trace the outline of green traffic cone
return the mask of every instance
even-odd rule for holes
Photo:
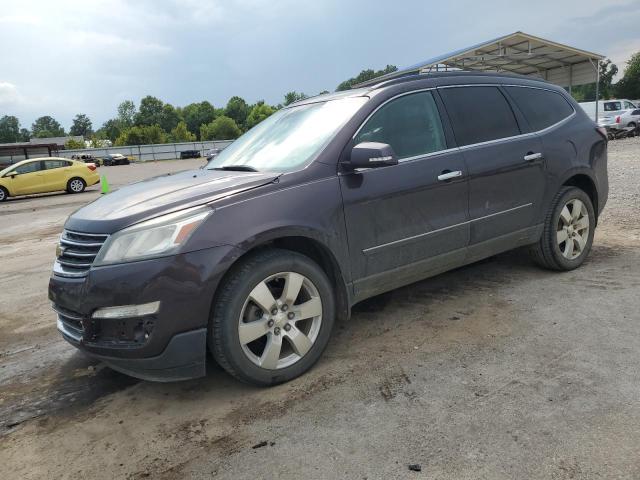
[[[108,194],[109,192],[109,185],[107,179],[105,175],[102,175],[101,178],[100,182],[101,186],[101,194]]]

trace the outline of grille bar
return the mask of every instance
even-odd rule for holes
[[[82,322],[83,318],[78,314],[74,312],[71,312],[55,304],[52,304],[52,309],[57,313],[57,326],[59,331],[77,341],[80,342],[84,335],[84,327]]]
[[[91,234],[72,231],[68,230],[64,230],[61,236],[57,259],[53,269],[55,275],[67,277],[82,277],[86,276],[101,248],[109,235],[105,234]]]

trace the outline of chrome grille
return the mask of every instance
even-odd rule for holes
[[[61,236],[57,259],[54,265],[54,274],[66,277],[82,277],[86,276],[100,249],[108,237],[108,234],[92,234],[76,232],[68,230],[64,230]]]
[[[52,304],[52,308],[57,314],[57,327],[62,333],[70,337],[76,341],[80,341],[83,337],[84,333],[84,327],[82,321],[83,319],[81,315],[63,308],[55,304]]]

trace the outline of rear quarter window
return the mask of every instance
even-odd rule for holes
[[[505,87],[505,89],[512,98],[529,123],[533,131],[537,131],[542,130],[559,122],[571,115],[574,111],[573,108],[565,98],[560,94],[548,90],[525,87]]]
[[[474,144],[519,135],[520,131],[512,109],[503,94],[497,87],[489,86],[456,87],[442,88],[440,92],[452,122],[456,139],[460,146]]]

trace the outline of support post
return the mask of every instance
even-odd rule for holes
[[[600,69],[600,61],[599,59],[596,63],[596,88],[595,97],[596,95],[595,102],[595,122],[598,123],[599,113],[599,91]]]
[[[569,65],[569,94],[572,95],[573,74],[573,73],[573,64]]]

